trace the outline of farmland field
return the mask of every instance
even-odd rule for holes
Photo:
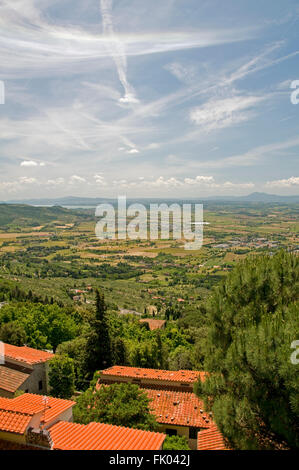
[[[30,290],[48,298],[54,297],[65,304],[88,307],[92,306],[94,288],[100,288],[104,291],[108,304],[114,309],[132,309],[142,313],[148,305],[156,305],[161,316],[169,303],[175,303],[181,298],[179,308],[183,310],[196,309],[202,303],[212,287],[233,268],[234,264],[250,254],[273,253],[282,248],[294,251],[298,250],[298,205],[260,204],[249,204],[207,203],[204,207],[204,220],[210,224],[204,227],[204,242],[201,250],[185,251],[182,240],[98,240],[95,234],[96,219],[92,209],[69,210],[58,207],[46,208],[35,208],[28,206],[0,205],[0,273],[2,280],[8,280],[26,291]]]

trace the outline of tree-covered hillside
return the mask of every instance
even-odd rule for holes
[[[73,210],[69,210],[59,206],[47,207],[36,207],[28,205],[14,204],[0,204],[0,229],[4,230],[8,228],[33,227],[49,223],[54,221],[58,221],[64,223],[73,223],[80,218],[90,218],[89,215]]]

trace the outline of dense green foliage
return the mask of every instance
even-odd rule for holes
[[[73,410],[74,414],[74,421],[79,423],[86,424],[92,421],[116,425],[153,431],[157,429],[157,424],[154,417],[150,412],[150,402],[145,392],[136,385],[124,383],[125,384],[114,384],[107,386],[102,386],[96,391],[93,386],[87,390],[77,398],[77,403]]]
[[[53,297],[49,298],[47,296],[43,297],[35,293],[30,290],[27,292],[19,288],[19,286],[15,283],[1,278],[0,289],[0,301],[3,302],[15,300],[22,302],[28,301],[36,303],[53,304],[55,299]],[[58,305],[62,306],[63,303],[55,301]]]
[[[75,389],[75,376],[73,360],[67,356],[61,355],[56,355],[49,363],[49,383],[51,391],[51,395],[58,398],[62,398],[69,399],[73,396]]]
[[[267,449],[284,447],[299,448],[299,384],[298,379],[299,365],[291,363],[291,343],[299,337],[299,315],[298,292],[299,266],[297,257],[283,251],[273,257],[267,256],[256,258],[249,258],[238,266],[215,291],[207,307],[208,331],[204,352],[205,356],[205,369],[212,374],[204,383],[198,385],[198,394],[204,397],[207,408],[212,410],[218,426],[233,448],[244,449]]]
[[[163,450],[190,450],[187,439],[183,436],[167,436],[163,444]]]
[[[0,327],[3,335],[3,325],[9,323],[13,322],[20,332],[21,328],[26,334],[25,342],[28,346],[39,349],[47,349],[55,351],[58,345],[63,342],[72,339],[77,335],[79,327],[76,318],[72,315],[72,311],[68,312],[55,304],[51,305],[35,304],[28,302],[20,303],[16,302],[12,302],[0,308]]]
[[[17,346],[22,346],[25,344],[27,336],[26,337],[26,332],[22,325],[18,324],[18,322],[16,321],[10,321],[12,322],[4,323],[0,328],[0,340],[4,342],[5,343],[11,344]]]
[[[112,364],[146,367],[151,368],[176,369],[178,365],[186,369],[191,369],[195,362],[196,358],[192,351],[192,346],[195,341],[196,330],[188,329],[180,329],[174,321],[169,322],[164,330],[150,331],[146,324],[141,324],[136,316],[130,315],[119,316],[117,313],[107,310],[103,294],[97,293],[96,312],[86,312],[84,316],[85,321],[82,326],[80,336],[70,341],[60,344],[57,351],[61,353],[66,354],[74,360],[77,388],[83,390],[87,388],[94,373],[107,367]]]
[[[77,390],[83,390],[87,389],[90,383],[90,372],[85,369],[86,359],[86,353],[87,349],[86,338],[82,335],[70,341],[67,341],[60,344],[57,349],[57,354],[66,355],[73,360],[75,375],[75,385]]]

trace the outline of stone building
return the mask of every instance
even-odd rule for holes
[[[12,398],[18,390],[28,393],[40,394],[44,395],[49,393],[48,372],[48,361],[55,355],[45,351],[38,350],[24,346],[19,347],[4,343],[2,343],[2,353],[0,359],[0,397]]]

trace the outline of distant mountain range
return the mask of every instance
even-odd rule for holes
[[[197,201],[199,202],[203,201],[232,202],[239,203],[237,202],[260,203],[299,203],[299,195],[295,196],[286,196],[276,195],[258,192],[255,192],[245,196],[216,196],[197,198],[149,198],[127,198],[128,202],[143,202],[147,204],[150,202],[157,202],[176,201],[181,200],[193,202]],[[43,198],[37,199],[17,200],[3,201],[4,204],[23,204],[39,206],[95,206],[99,204],[113,202],[115,203],[116,199],[102,198],[91,198],[68,196],[70,197],[54,198]]]

